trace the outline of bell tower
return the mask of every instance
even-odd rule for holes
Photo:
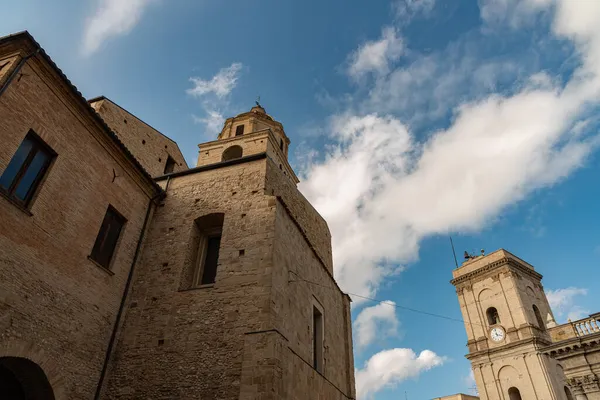
[[[468,338],[467,344],[469,352],[466,356],[471,362],[481,400],[557,399],[564,400],[564,375],[557,362],[542,354],[541,349],[552,342],[546,329],[557,326],[541,283],[542,276],[529,264],[505,250],[501,249],[490,254],[473,257],[466,255],[466,259],[460,267],[454,270],[451,283],[455,286]]]

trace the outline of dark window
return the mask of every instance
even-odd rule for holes
[[[164,170],[164,174],[172,173],[176,164],[174,159],[170,156],[168,156],[166,162]]]
[[[517,388],[513,387],[512,387],[508,389],[509,400],[522,400],[520,393],[520,392]]]
[[[487,317],[489,326],[490,325],[500,324],[500,320],[498,312],[496,308],[492,307],[490,307],[486,312]]]
[[[215,283],[219,259],[219,255],[224,215],[223,213],[215,213],[202,216],[196,220],[197,243],[195,283],[197,285],[203,285]]]
[[[244,131],[244,125],[240,125],[236,127],[236,131],[235,136],[239,136],[243,135]]]
[[[208,238],[206,242],[206,255],[202,275],[201,284],[210,284],[215,282],[218,261],[221,236],[213,236]]]
[[[56,154],[34,133],[30,131],[25,138],[19,147],[3,173],[0,177],[0,189],[17,202],[25,206],[30,202],[37,188],[45,174],[52,160]]]
[[[543,330],[545,327],[544,321],[538,308],[536,305],[533,305],[533,309],[537,322],[539,328]]]
[[[317,307],[313,306],[313,366],[316,371],[322,372],[323,370],[323,315]]]
[[[284,151],[283,150],[284,143],[283,145],[283,139],[280,139],[280,150]]]
[[[113,207],[109,206],[101,226],[90,257],[92,259],[102,266],[108,269],[119,237],[123,226],[126,221]]]
[[[223,153],[222,157],[222,161],[226,161],[234,159],[241,158],[243,154],[243,150],[242,147],[238,146],[237,144],[226,149]]]

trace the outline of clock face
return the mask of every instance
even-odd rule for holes
[[[498,342],[502,341],[505,337],[505,333],[503,329],[499,327],[494,327],[490,332],[490,336],[493,341]]]

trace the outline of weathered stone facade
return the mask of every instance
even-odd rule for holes
[[[552,400],[600,400],[598,385],[600,369],[600,327],[594,324],[597,319],[593,316],[589,319],[557,326],[541,282],[542,276],[529,264],[505,250],[499,250],[488,255],[469,257],[460,267],[454,270],[452,284],[455,285],[467,333],[469,353],[467,357],[471,362],[480,398],[484,400],[525,399]]]
[[[282,127],[258,105],[249,112],[227,120],[219,140],[200,145],[198,166],[189,170],[176,144],[105,97],[86,102],[27,32],[0,39],[0,152],[0,185],[30,131],[56,154],[34,186],[34,197],[21,205],[9,189],[0,193],[0,388],[10,387],[29,399],[355,399],[349,296],[340,291],[333,277],[331,235],[324,220],[296,188],[297,179],[286,158],[289,141]],[[125,220],[109,265],[103,266],[91,258],[110,205]],[[164,174],[167,156],[176,161],[171,173]],[[204,283],[206,271],[216,267],[216,277]],[[244,124],[244,133],[236,125]]]

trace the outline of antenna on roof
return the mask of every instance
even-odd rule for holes
[[[258,94],[257,99],[255,102],[257,106],[262,107],[260,104],[260,94],[259,96]]]
[[[456,268],[458,268],[458,265],[455,250],[452,238],[453,237],[449,236],[451,244],[453,254]]]

